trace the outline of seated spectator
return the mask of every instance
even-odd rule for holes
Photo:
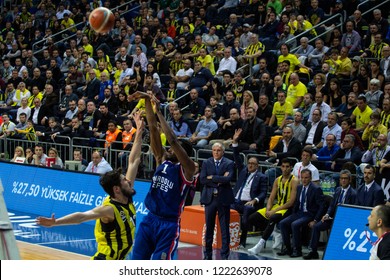
[[[321,114],[321,118],[320,120],[324,122],[327,122],[327,119],[330,112],[332,111],[330,106],[325,102],[324,101],[324,93],[322,92],[317,92],[315,95],[315,102],[312,106],[310,112],[310,114],[308,120],[309,123],[312,122],[313,112],[316,109],[320,110]]]
[[[357,94],[354,92],[350,92],[347,97],[347,102],[340,104],[335,110],[335,111],[340,120],[341,119],[345,117],[350,117],[355,109],[357,105]],[[356,81],[352,83],[352,87],[357,87],[358,81]]]
[[[27,97],[23,97],[21,100],[21,107],[18,108],[16,115],[16,121],[19,122],[20,120],[20,116],[23,112],[26,115],[27,119],[31,116],[31,109],[32,108],[28,107],[28,99]]]
[[[314,47],[308,43],[309,39],[306,37],[301,37],[300,41],[300,45],[297,50],[296,50],[294,54],[298,57],[298,58],[302,56],[307,58],[310,53],[314,50]]]
[[[20,163],[26,163],[26,159],[25,154],[23,147],[20,146],[16,146],[14,150],[14,155],[12,159],[10,160],[11,162]]]
[[[81,150],[76,148],[75,150],[74,148],[73,155],[73,160],[76,161],[80,161],[82,165],[81,170],[79,170],[83,172],[86,168],[88,164],[88,163],[83,157],[82,151]]]
[[[279,91],[277,97],[278,97],[278,101],[274,104],[271,118],[269,122],[269,126],[272,127],[276,127],[276,132],[282,131],[285,126],[285,123],[288,116],[292,116],[293,112],[293,107],[291,103],[286,101],[286,93],[282,91]]]
[[[352,134],[355,138],[355,145],[362,151],[366,150],[365,149],[365,148],[360,137],[356,131],[352,128],[352,120],[349,118],[345,117],[344,119],[343,117],[341,124],[342,130],[341,139],[341,143],[343,142],[344,138],[347,134]]]
[[[202,148],[206,146],[208,143],[213,132],[218,129],[218,125],[217,124],[212,118],[212,110],[211,106],[206,106],[205,110],[204,111],[204,116],[205,118],[200,120],[194,132],[190,138],[189,140],[194,146],[198,148]]]
[[[325,122],[321,121],[321,110],[317,109],[314,109],[311,115],[312,115],[312,121],[307,123],[306,128],[306,133],[305,140],[303,141],[305,145],[313,146],[311,147],[316,150],[318,150],[317,146],[322,140],[322,136],[324,128],[327,124]]]
[[[99,151],[94,151],[92,154],[92,160],[88,165],[84,172],[96,173],[102,175],[108,172],[113,170],[111,166],[110,165],[100,153]]]
[[[328,117],[327,126],[324,127],[322,135],[321,141],[318,145],[317,143],[317,148],[321,148],[326,145],[326,141],[325,140],[327,135],[331,134],[335,135],[336,139],[336,144],[340,145],[341,143],[341,138],[342,128],[338,124],[338,120],[336,112],[332,112],[328,114]]]
[[[290,77],[290,84],[287,90],[287,93],[286,102],[290,102],[293,106],[294,109],[301,107],[304,95],[307,93],[307,89],[305,85],[301,82],[297,73],[292,73]]]
[[[364,141],[368,141],[368,145],[369,147],[377,141],[377,137],[381,134],[385,134],[386,136],[387,130],[386,126],[382,125],[380,122],[380,114],[377,112],[375,112],[370,115],[371,120],[368,124],[366,128],[364,129],[362,139]]]
[[[306,134],[306,130],[305,126],[302,125],[303,117],[303,116],[302,112],[298,111],[296,112],[295,112],[293,121],[287,125],[293,129],[293,137],[296,138],[302,144],[305,139]]]
[[[53,147],[51,147],[48,151],[48,158],[54,158],[55,160],[55,162],[51,165],[48,167],[53,167],[53,165],[55,165],[62,169],[64,166],[62,159],[59,157],[57,149],[56,149]]]
[[[183,119],[182,115],[181,110],[177,108],[173,112],[173,118],[170,122],[169,120],[169,124],[173,131],[175,135],[179,138],[190,138],[192,135],[191,131],[188,125]]]
[[[355,144],[355,138],[352,134],[347,134],[344,138],[339,150],[335,153],[331,159],[332,163],[331,168],[331,170],[338,171],[342,170],[341,169],[343,164],[347,162],[352,162],[359,166],[360,162],[361,164],[362,152]]]
[[[321,39],[316,39],[315,43],[315,47],[314,49],[308,56],[310,67],[312,67],[314,69],[320,69],[322,64],[322,60],[329,49],[328,47],[324,45],[324,41]]]
[[[301,181],[301,172],[306,169],[309,169],[312,173],[312,182],[318,185],[320,180],[319,173],[318,169],[311,163],[311,160],[313,156],[313,152],[311,148],[309,147],[303,149],[301,155],[301,161],[296,163],[294,166],[292,173],[298,180],[300,183]]]
[[[326,145],[321,148],[317,153],[318,154],[313,154],[311,161],[315,163],[314,164],[318,169],[323,170],[330,170],[331,165],[330,161],[334,154],[338,151],[340,147],[336,142],[336,136],[333,134],[328,134],[325,139],[326,143]]]
[[[48,127],[43,131],[38,131],[36,132],[36,136],[38,136],[41,141],[49,141],[52,139],[61,132],[63,131],[63,129],[59,123],[57,121],[55,117],[49,117],[48,120]]]
[[[47,156],[44,152],[42,145],[38,144],[37,144],[34,149],[34,152],[33,159],[31,162],[32,165],[45,166],[46,166],[46,160]]]
[[[372,109],[367,105],[366,97],[362,95],[361,94],[358,98],[357,102],[357,106],[353,112],[351,116],[351,120],[356,123],[355,127],[357,132],[363,132],[364,130],[370,122],[371,121],[370,117],[372,113]]]
[[[368,90],[365,94],[365,96],[367,103],[367,104],[371,109],[373,111],[377,110],[378,107],[379,109],[379,102],[383,93],[380,88],[380,82],[378,79],[374,78],[370,80],[370,85],[369,92]]]
[[[2,116],[3,121],[0,126],[0,138],[5,138],[13,136],[15,131],[14,130],[16,126],[12,121],[11,122],[9,116],[7,113],[3,113]]]

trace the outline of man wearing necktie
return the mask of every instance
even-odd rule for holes
[[[364,169],[364,182],[357,191],[357,204],[361,206],[374,207],[381,204],[385,204],[385,196],[382,187],[375,182],[375,167],[371,165],[367,165]]]
[[[281,221],[280,225],[284,246],[283,250],[277,254],[281,256],[288,255],[294,258],[302,256],[302,240],[301,233],[302,227],[308,226],[311,227],[320,220],[324,212],[324,198],[322,190],[320,187],[311,182],[312,178],[311,170],[305,169],[301,173],[301,183],[298,187],[296,199],[293,208],[293,214]],[[293,247],[291,245],[290,236],[292,233]]]
[[[232,143],[234,160],[238,171],[238,178],[235,186],[233,192],[235,199],[234,203],[230,206],[242,215],[241,222],[241,228],[240,245],[245,248],[248,228],[248,218],[253,213],[264,206],[264,203],[267,193],[268,184],[267,177],[258,170],[258,161],[256,157],[249,157],[247,166],[245,166],[239,153],[238,143],[238,139],[242,130],[243,129],[237,129],[233,137],[233,145]]]
[[[228,259],[230,250],[229,248],[230,238],[229,230],[230,222],[230,206],[234,201],[234,197],[230,182],[232,181],[234,170],[234,162],[224,157],[224,146],[219,142],[212,145],[212,154],[213,156],[203,162],[200,177],[200,181],[204,188],[202,193],[200,202],[205,206],[206,236],[206,245],[204,249],[204,260],[212,260],[212,248],[216,216],[218,211],[218,216],[221,227],[222,242],[221,255],[221,259]]]
[[[333,223],[333,219],[336,209],[338,205],[344,204],[357,205],[357,197],[356,190],[352,188],[350,184],[352,179],[352,173],[348,170],[342,170],[340,173],[340,187],[336,189],[335,193],[326,213],[322,218],[320,222],[319,220],[312,228],[311,239],[309,245],[310,252],[306,255],[302,257],[307,260],[314,259],[320,259],[317,251],[318,247],[318,243],[320,238],[320,232],[330,229]]]

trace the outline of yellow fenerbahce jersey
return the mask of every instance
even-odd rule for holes
[[[291,174],[289,178],[284,184],[282,182],[283,176],[280,176],[276,179],[278,183],[278,187],[277,194],[276,198],[277,202],[272,208],[271,210],[273,210],[282,205],[283,205],[289,201],[291,194],[291,182],[295,177]],[[289,209],[283,209],[278,211],[275,213],[278,214],[284,215],[288,210]],[[266,207],[257,211],[263,216],[266,217],[265,215],[266,211]]]
[[[135,220],[136,212],[132,200],[126,205],[115,201],[108,197],[104,200],[103,205],[108,205],[114,208],[115,221],[107,224],[102,223],[100,219],[96,220],[95,229],[94,231],[96,240],[98,245],[97,252],[91,259],[121,260],[125,259],[132,247],[135,233]]]

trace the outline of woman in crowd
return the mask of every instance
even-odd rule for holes
[[[330,81],[329,91],[328,96],[327,104],[332,108],[336,108],[341,105],[341,104],[346,102],[346,97],[344,93],[344,92],[341,91],[340,84],[337,78],[332,78]]]

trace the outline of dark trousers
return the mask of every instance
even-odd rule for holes
[[[233,209],[237,211],[237,212],[241,214],[241,225],[240,223],[241,231],[240,244],[244,246],[246,246],[246,242],[248,229],[248,220],[251,214],[252,214],[257,210],[253,207],[251,206],[247,206],[244,204],[248,201],[238,201],[238,200],[233,204],[231,205],[231,209]]]
[[[249,226],[258,226],[263,233],[262,235],[262,239],[267,240],[268,240],[272,233],[274,229],[276,224],[281,221],[285,218],[287,217],[289,212],[287,212],[283,215],[279,214],[275,214],[273,215],[268,219],[263,216],[260,213],[256,212],[249,216],[248,223]]]
[[[206,240],[205,255],[211,258],[212,254],[212,248],[214,232],[215,224],[215,219],[218,212],[219,224],[220,222],[222,240],[221,257],[226,259],[229,255],[230,249],[229,250],[230,238],[229,228],[230,222],[230,205],[223,205],[218,201],[218,197],[213,197],[211,203],[205,206],[206,233],[205,238]]]
[[[310,242],[309,247],[311,251],[316,252],[317,252],[320,235],[321,231],[324,231],[330,229],[332,225],[332,221],[330,220],[326,220],[323,222],[321,221],[316,223],[312,229],[311,239]]]
[[[287,249],[291,249],[291,245],[290,236],[292,233],[293,245],[294,249],[298,251],[302,251],[302,238],[301,231],[302,227],[307,225],[313,218],[310,214],[301,212],[297,212],[284,219],[280,222],[280,226],[283,242]]]

